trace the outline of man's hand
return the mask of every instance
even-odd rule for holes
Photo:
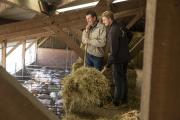
[[[85,45],[89,44],[89,42],[87,38],[84,42]]]
[[[101,71],[102,75],[107,69],[107,66],[104,66],[104,67]]]
[[[92,24],[87,24],[86,27],[85,31],[88,32],[89,32],[91,25]]]

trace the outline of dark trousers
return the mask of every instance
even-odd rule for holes
[[[103,65],[103,57],[98,57],[91,55],[87,53],[87,55],[86,64],[91,67],[93,67],[99,70],[101,70]]]
[[[127,71],[127,62],[120,64],[114,64],[113,67],[113,72],[115,87],[114,93],[114,97],[113,102],[118,103],[120,103],[121,100],[122,103],[126,103],[127,101],[128,94],[128,90],[127,75],[126,77]]]

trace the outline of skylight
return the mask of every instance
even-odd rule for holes
[[[65,8],[59,9],[58,8],[57,12],[64,12],[73,10],[85,8],[92,7],[97,5],[99,1],[95,2],[93,2],[85,4],[83,4],[75,6]],[[126,0],[114,0],[113,3],[123,2],[124,1],[128,1]]]

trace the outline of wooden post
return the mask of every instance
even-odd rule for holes
[[[39,47],[49,39],[49,37],[44,37],[46,38],[43,38],[41,42],[36,46]]]
[[[30,46],[27,46],[25,50],[27,51],[28,49],[32,47],[32,45],[36,43],[38,40],[39,39],[33,41],[28,45]]]
[[[7,44],[7,40],[4,40],[2,44],[2,65],[5,69],[6,67],[6,52]]]
[[[25,61],[26,47],[26,40],[23,40],[22,45],[22,74],[25,68]]]
[[[64,44],[65,43],[77,53],[77,55],[79,55],[82,59],[83,57],[83,52],[79,45],[74,41],[69,39],[69,36],[66,34],[64,32],[61,27],[60,27],[58,23],[57,24],[55,20],[54,22],[54,20],[50,18],[50,20],[48,24],[49,24],[49,28],[55,33],[57,34],[57,38],[61,40],[63,40]]]
[[[6,56],[8,56],[21,44],[23,43],[20,41],[6,54]]]
[[[128,24],[126,27],[128,29],[130,29],[143,15],[144,11],[140,11]]]
[[[0,120],[59,120],[57,116],[51,112],[46,108],[29,92],[12,76],[5,70],[0,66],[0,96],[2,96],[4,97],[1,97],[0,108]]]
[[[38,60],[37,62],[38,58],[38,41],[36,41],[35,45],[35,49],[36,59],[35,61],[37,65],[38,64]]]
[[[144,63],[143,70],[144,74],[143,79],[141,106],[141,120],[180,120],[180,86],[179,88],[180,82],[180,66],[179,61],[180,63],[180,31],[179,33],[180,25],[180,13],[179,15],[180,7],[180,0],[147,0],[146,19],[145,45],[144,48]]]

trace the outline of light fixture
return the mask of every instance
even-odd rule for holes
[[[74,10],[86,8],[96,6],[97,5],[99,1],[95,2],[93,2],[85,4],[78,5],[70,7],[58,9],[57,12],[64,12]],[[127,1],[128,0],[114,0],[113,3],[115,3]]]

